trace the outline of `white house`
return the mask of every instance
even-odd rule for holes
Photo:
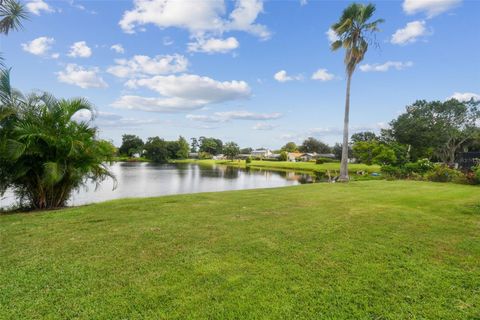
[[[253,150],[251,153],[251,156],[257,158],[267,158],[271,156],[272,154],[271,150],[262,148],[262,149]]]

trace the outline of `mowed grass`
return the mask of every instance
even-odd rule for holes
[[[365,181],[346,184],[315,184],[283,188],[173,196],[144,199],[130,199],[56,211],[0,216],[0,319],[377,319],[480,319],[480,200],[478,187],[420,182]]]
[[[340,167],[340,162],[317,164],[314,162],[299,162],[277,161],[264,161],[252,160],[249,166],[254,168],[258,168],[274,170],[276,169],[285,170],[293,170],[307,172],[321,172],[332,171],[332,175],[336,170],[338,174]],[[217,164],[242,167],[246,167],[246,162],[243,160],[235,160],[231,161],[227,160],[200,160],[189,159],[185,160],[176,160],[175,163],[195,163],[209,165]],[[358,171],[365,171],[370,173],[375,172],[380,172],[380,166],[376,165],[356,164],[349,164],[348,166],[349,172],[354,173]]]

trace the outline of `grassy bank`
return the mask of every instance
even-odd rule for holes
[[[130,199],[56,211],[0,216],[0,319],[10,319],[264,319],[476,319],[480,317],[480,209],[479,188],[470,186],[400,181],[367,181],[347,184],[314,184],[286,188],[186,195],[144,199]]]
[[[258,161],[254,160],[248,165],[251,167],[272,170],[294,170],[300,172],[304,172],[308,173],[313,172],[322,172],[331,171],[332,175],[336,171],[338,172],[340,168],[340,162],[317,164],[313,162],[298,162],[276,161]],[[209,165],[217,164],[224,165],[242,167],[248,166],[244,160],[236,160],[232,161],[226,160],[200,160],[188,159],[186,160],[176,160],[177,163],[195,163]],[[380,167],[376,165],[369,166],[364,164],[349,164],[349,172],[354,173],[358,171],[364,171],[369,173],[376,172],[380,172]]]

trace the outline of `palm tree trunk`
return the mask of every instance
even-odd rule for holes
[[[340,172],[340,176],[338,181],[343,182],[349,182],[348,169],[348,151],[349,147],[348,143],[349,137],[349,121],[350,99],[350,89],[352,74],[352,72],[348,72],[347,81],[346,94],[345,107],[344,122],[343,137],[342,152]]]

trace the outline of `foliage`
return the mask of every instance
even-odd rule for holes
[[[357,160],[358,162],[363,163],[370,165],[372,164],[387,165],[398,165],[404,163],[406,158],[406,149],[401,146],[397,144],[392,145],[380,142],[377,140],[372,140],[368,141],[360,141],[356,142],[353,146],[353,155]]]
[[[208,153],[211,155],[217,155],[222,153],[223,151],[223,142],[219,139],[203,137],[203,136],[199,138],[199,151],[202,152]]]
[[[252,162],[252,158],[250,156],[246,158],[246,164],[250,164]]]
[[[150,160],[157,163],[164,163],[168,162],[169,158],[169,154],[168,145],[166,141],[162,139],[158,137],[150,137],[147,141],[144,146],[145,152],[145,156]]]
[[[175,154],[175,159],[187,159],[189,154],[190,147],[187,141],[184,137],[180,136],[178,141],[177,142],[177,147],[178,147]]]
[[[332,148],[331,152],[335,155],[335,159],[340,160],[341,160],[342,156],[342,151],[343,145],[340,143],[335,143],[335,144]],[[349,145],[348,148],[348,156],[349,158],[353,157],[353,151],[351,147],[351,145]]]
[[[199,143],[197,139],[195,138],[191,138],[191,147],[190,151],[193,153],[199,152],[198,151],[199,147]]]
[[[249,147],[248,148],[244,148],[240,149],[240,154],[251,154],[251,153],[253,150],[253,148]]]
[[[315,161],[316,164],[333,163],[337,163],[338,161],[334,159],[322,157],[318,158]]]
[[[462,148],[465,143],[468,143],[471,138],[478,133],[478,128],[476,124],[480,117],[478,106],[479,102],[470,101],[464,102],[460,102],[454,99],[446,101],[436,101],[428,102],[424,100],[417,101],[406,108],[406,112],[401,115],[390,123],[391,129],[384,133],[393,137],[397,142],[411,146],[410,155],[412,161],[421,158],[431,158],[436,155],[442,162],[448,164],[453,164],[456,152]]]
[[[86,99],[57,99],[50,94],[32,95],[24,99],[19,95],[4,90],[10,86],[3,86],[1,94],[1,110],[15,106],[15,112],[2,120],[0,131],[0,195],[8,188],[12,190],[23,205],[36,209],[56,208],[65,206],[72,193],[84,185],[88,180],[97,184],[109,177],[113,177],[104,163],[113,156],[114,148],[110,142],[97,139],[97,128],[91,127],[90,122],[79,122],[72,120],[74,115],[78,112],[88,111],[92,114],[93,107]],[[4,99],[10,96],[16,96],[15,100]]]
[[[199,152],[199,159],[212,159],[212,154],[211,154],[207,152]]]
[[[7,35],[12,30],[18,30],[22,28],[22,20],[28,19],[28,15],[25,6],[21,3],[15,0],[0,0],[0,33]]]
[[[281,152],[278,159],[280,161],[287,161],[288,159],[288,153],[285,151],[281,151]]]
[[[365,131],[363,132],[359,132],[352,135],[351,138],[352,143],[363,142],[367,142],[375,140],[378,140],[378,138],[374,132]]]
[[[122,136],[122,143],[119,149],[118,150],[120,156],[125,155],[131,157],[135,154],[137,154],[142,155],[143,151],[144,144],[143,140],[139,137],[135,135],[129,134],[125,134],[123,135]]]
[[[228,142],[224,144],[223,150],[224,154],[230,159],[232,160],[240,153],[240,149],[238,145],[234,142]]]
[[[304,140],[302,144],[299,148],[300,151],[306,153],[329,153],[331,152],[331,148],[326,144],[312,137],[310,137],[305,140]]]
[[[456,180],[454,179],[458,179],[461,175],[461,172],[457,170],[449,168],[447,165],[441,164],[439,165],[435,165],[432,170],[428,171],[425,176],[427,180],[435,182],[451,182]]]
[[[292,152],[293,152],[297,151],[298,147],[297,146],[294,142],[289,142],[285,144],[281,149],[281,151]]]

